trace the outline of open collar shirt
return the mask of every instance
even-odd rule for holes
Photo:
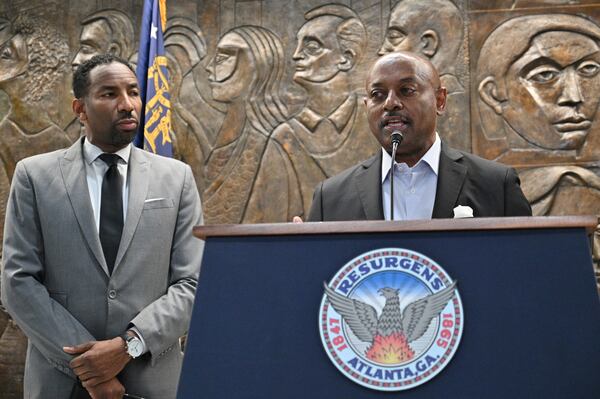
[[[436,195],[439,162],[441,151],[441,140],[437,133],[433,144],[420,160],[411,168],[405,163],[394,163],[394,220],[431,219]],[[391,156],[382,147],[382,155],[381,183],[383,207],[385,220],[391,220],[390,202],[391,192],[391,169],[392,161]]]

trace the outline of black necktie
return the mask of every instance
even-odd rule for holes
[[[104,176],[102,184],[99,235],[106,262],[111,275],[119,247],[123,226],[122,182],[122,179],[117,167],[117,163],[119,156],[115,154],[103,154],[98,157],[108,165],[108,169]]]

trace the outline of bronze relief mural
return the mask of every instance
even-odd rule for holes
[[[473,128],[473,151],[487,157],[518,167],[524,193],[531,203],[534,215],[600,214],[600,120],[598,116],[600,80],[600,26],[592,15],[574,15],[558,11],[551,14],[530,14],[507,18],[499,22],[485,38],[478,52],[477,63],[473,66],[472,104]],[[598,11],[594,8],[591,14],[595,16]]]
[[[600,51],[600,1],[564,1],[402,0],[290,1],[272,0],[168,0],[168,20],[164,40],[169,64],[175,156],[191,165],[203,201],[206,223],[240,223],[285,222],[308,212],[316,183],[379,151],[367,125],[363,101],[365,70],[380,55],[397,50],[411,50],[429,58],[440,71],[442,82],[449,92],[447,109],[437,126],[441,137],[451,146],[518,167],[525,193],[536,215],[600,214]],[[4,209],[14,166],[23,157],[65,147],[85,133],[71,111],[71,69],[96,54],[110,52],[136,63],[142,0],[52,0],[17,0],[0,4],[0,220],[4,219]],[[0,397],[20,398],[25,340],[16,326],[0,310]],[[597,233],[593,252],[597,264],[600,251],[600,237]]]
[[[438,131],[447,143],[455,148],[471,152],[471,139],[468,133],[470,122],[468,107],[468,79],[466,68],[464,32],[465,28],[463,13],[455,4],[448,0],[433,0],[429,1],[409,0],[403,0],[398,2],[391,11],[384,39],[378,55],[400,50],[416,52],[428,58],[435,65],[439,72],[442,85],[446,88],[448,93],[446,111],[438,120]]]

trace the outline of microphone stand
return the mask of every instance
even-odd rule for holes
[[[391,133],[392,151],[391,175],[390,178],[390,220],[393,221],[394,219],[394,171],[395,161],[397,149],[403,139],[403,136],[401,132],[396,130]]]

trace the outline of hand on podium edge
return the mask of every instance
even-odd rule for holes
[[[301,217],[299,216],[294,216],[292,220],[293,223],[303,223],[303,221]]]
[[[126,350],[124,339],[117,337],[109,340],[97,341],[93,341],[70,347],[64,347],[63,350],[67,353],[73,355],[78,355],[70,363],[71,368],[81,381],[83,386],[88,390],[100,384],[107,382],[115,377],[125,366],[131,359]]]

